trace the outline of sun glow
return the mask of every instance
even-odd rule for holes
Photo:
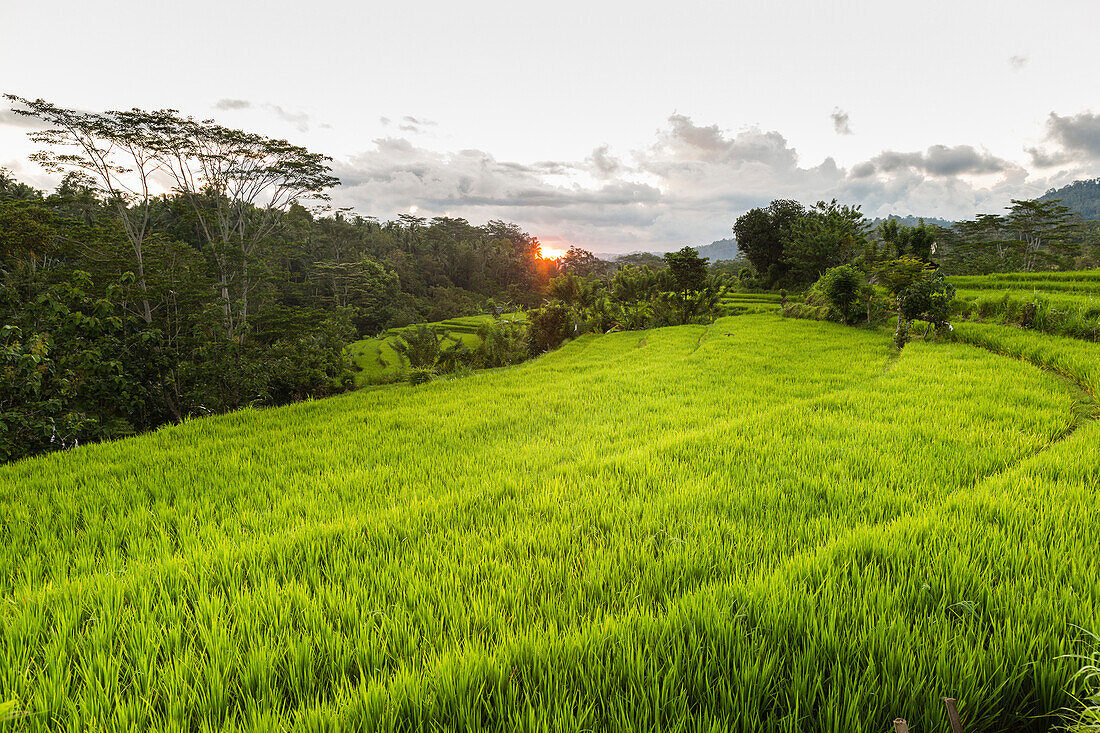
[[[542,258],[547,259],[558,259],[564,256],[567,252],[566,250],[555,247],[542,244],[540,248]]]

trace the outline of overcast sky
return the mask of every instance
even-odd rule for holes
[[[1075,178],[1100,176],[1100,3],[1095,0],[903,2],[698,2],[521,2],[244,2],[72,1],[41,3],[0,0],[0,91],[90,110],[163,107],[284,138],[332,156],[341,185],[333,202],[384,219],[404,212],[516,221],[553,247],[569,243],[600,251],[660,250],[727,237],[737,214],[777,197],[861,203],[868,216],[892,213],[959,218],[1000,210],[1011,198],[1030,197]],[[0,114],[0,165],[43,187],[50,183],[25,157],[34,149],[6,108]]]

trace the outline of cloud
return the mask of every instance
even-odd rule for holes
[[[249,109],[260,108],[272,114],[279,119],[292,125],[300,132],[308,132],[310,125],[310,116],[305,113],[293,113],[279,105],[268,103],[256,105],[247,100],[230,98],[221,98],[214,105],[214,109],[221,111],[240,111]]]
[[[271,104],[266,104],[262,106],[283,121],[292,125],[300,132],[308,132],[309,127],[310,115],[303,113],[293,113],[286,110],[282,106]]]
[[[422,216],[460,216],[476,222],[500,218],[516,222],[535,235],[601,251],[667,250],[727,237],[738,214],[776,198],[793,198],[809,203],[833,198],[858,205],[871,217],[895,213],[967,219],[982,211],[999,211],[1011,198],[1032,197],[1063,181],[1057,176],[1033,180],[1021,166],[970,145],[934,145],[916,152],[887,151],[844,168],[829,157],[815,165],[802,163],[796,150],[780,132],[752,127],[735,131],[697,123],[685,115],[673,115],[656,131],[652,143],[615,156],[604,144],[580,160],[508,161],[482,150],[435,151],[400,135],[378,137],[367,150],[334,165],[343,185],[333,193],[338,204],[387,219],[416,206]]]
[[[219,99],[214,105],[214,109],[222,111],[233,111],[247,109],[252,106],[251,102],[246,100],[227,98]]]
[[[0,125],[21,128],[30,130],[45,129],[46,125],[36,118],[19,114],[9,109],[4,108],[0,108]]]
[[[923,152],[907,152],[885,151],[865,163],[858,165],[853,172],[858,168],[859,177],[863,177],[873,172],[883,172],[890,173],[905,169],[910,169],[930,175],[951,177],[965,174],[978,175],[1009,172],[1020,168],[1017,164],[993,155],[986,151],[981,151],[969,145],[948,146],[944,145],[933,145]]]
[[[1013,55],[1008,60],[1010,67],[1015,71],[1020,71],[1029,63],[1029,57],[1025,55]]]
[[[833,122],[834,129],[837,134],[844,135],[852,135],[853,133],[849,124],[849,114],[838,107],[833,110],[830,116]]]
[[[481,149],[445,153],[429,150],[399,136],[374,139],[371,149],[338,164],[335,171],[344,184],[334,194],[342,202],[383,217],[392,217],[415,204],[423,216],[456,215],[475,221],[504,217],[528,227],[530,231],[592,247],[628,250],[655,249],[709,241],[726,236],[736,214],[748,207],[765,203],[774,195],[807,194],[816,201],[845,177],[832,160],[807,170],[798,167],[796,153],[779,132],[750,129],[730,135],[716,126],[697,125],[687,116],[672,115],[649,148],[632,151],[629,161],[611,154],[607,145],[596,148],[583,161],[504,162]]]
[[[402,117],[400,124],[398,126],[398,130],[403,132],[418,133],[423,132],[424,128],[437,126],[437,122],[430,120],[407,115]],[[391,121],[387,118],[381,118],[384,125],[389,125]]]
[[[1033,164],[1039,167],[1050,167],[1072,163],[1086,163],[1100,160],[1100,116],[1089,111],[1070,116],[1061,116],[1051,111],[1046,123],[1045,142],[1057,146],[1053,149],[1034,147],[1026,149],[1032,159]]]
[[[611,177],[623,170],[624,166],[620,160],[609,153],[609,145],[604,145],[595,149],[586,160],[592,171],[597,178],[604,179]]]

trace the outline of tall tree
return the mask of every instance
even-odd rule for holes
[[[1016,244],[1022,269],[1032,271],[1038,267],[1063,269],[1072,267],[1073,258],[1080,252],[1081,223],[1079,217],[1070,209],[1057,200],[1014,200],[1005,219],[1004,229]]]
[[[291,143],[224,127],[209,120],[197,121],[168,109],[150,113],[134,110],[135,122],[153,131],[155,160],[170,176],[177,192],[187,199],[215,263],[227,334],[233,337],[248,326],[250,296],[255,276],[252,268],[259,249],[282,221],[280,214],[302,199],[327,200],[326,190],[340,183],[331,173],[330,158]]]
[[[41,120],[48,128],[27,133],[32,141],[49,146],[31,157],[48,171],[81,174],[81,180],[96,187],[111,205],[118,217],[132,252],[140,298],[140,315],[147,324],[152,322],[153,314],[146,274],[145,247],[150,231],[151,206],[155,195],[153,178],[162,166],[156,154],[158,141],[146,121],[145,115],[138,110],[91,113],[61,107],[41,99],[33,101],[6,93],[5,98],[17,105],[12,109],[16,114]]]
[[[685,246],[678,251],[666,253],[663,257],[668,264],[667,272],[678,292],[698,292],[705,289],[708,279],[708,258],[702,258],[694,248]]]
[[[858,206],[840,205],[835,199],[830,202],[818,202],[792,227],[784,248],[784,257],[794,277],[800,282],[809,283],[816,281],[826,270],[848,263],[858,254],[865,250],[867,243],[867,223]]]
[[[786,274],[789,266],[784,256],[785,244],[792,230],[806,214],[805,208],[797,201],[780,199],[772,201],[768,207],[751,209],[738,218],[733,228],[739,250],[744,254],[758,274],[772,285]]]
[[[936,241],[937,232],[935,227],[927,225],[922,218],[917,226],[901,226],[896,219],[890,219],[880,225],[879,232],[884,242],[892,246],[896,257],[914,257],[927,262],[931,260]]]

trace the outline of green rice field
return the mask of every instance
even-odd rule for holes
[[[376,337],[364,339],[349,344],[347,351],[356,368],[355,377],[356,385],[360,387],[369,385],[393,382],[399,380],[403,366],[400,357],[390,344],[405,331],[414,327],[401,327],[388,330]],[[496,318],[490,315],[480,315],[454,318],[444,321],[427,324],[435,328],[440,335],[448,335],[458,339],[472,349],[476,347],[480,341],[477,330],[482,324],[495,322]],[[503,320],[524,320],[525,316],[521,313],[510,313],[503,316]]]
[[[737,315],[767,313],[778,313],[781,305],[781,298],[779,294],[766,292],[733,292],[726,295],[722,298],[721,303],[724,310],[728,315]]]
[[[956,276],[949,279],[956,288],[956,310],[968,318],[1026,327],[1055,335],[1063,335],[1100,342],[1100,271],[1003,273],[985,276]]]
[[[698,325],[584,337],[522,365],[414,387],[398,384],[280,408],[246,410],[0,467],[0,700],[16,701],[12,730],[303,731],[887,731],[899,716],[915,731],[948,731],[942,697],[957,697],[967,732],[1050,729],[1071,699],[1074,665],[1059,656],[1079,650],[1089,628],[1100,633],[1100,423],[1095,419],[1100,345],[991,323],[957,324],[957,342],[913,342],[899,353],[882,332],[758,313]]]

